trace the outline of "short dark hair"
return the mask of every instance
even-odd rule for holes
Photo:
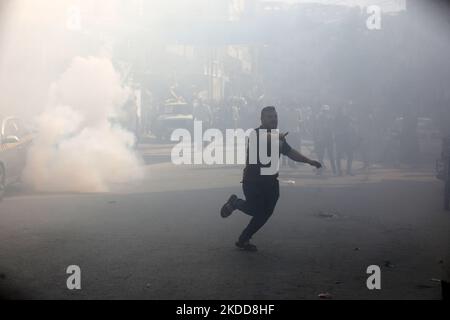
[[[276,112],[276,110],[274,106],[267,106],[263,108],[261,112],[261,117],[264,113],[269,112]]]

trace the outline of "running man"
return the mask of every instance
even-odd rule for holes
[[[270,163],[266,165],[262,165],[259,161],[259,156],[256,164],[249,164],[249,152],[247,147],[247,155],[246,166],[243,173],[243,190],[246,200],[240,199],[233,194],[223,206],[221,210],[221,216],[226,219],[237,209],[252,217],[248,225],[244,230],[236,243],[237,247],[243,250],[250,251],[257,251],[257,247],[249,242],[252,236],[268,221],[274,210],[279,197],[279,188],[278,173],[271,175],[261,175],[261,167],[270,167]],[[285,139],[287,133],[279,135],[280,143],[280,153],[297,162],[307,163],[319,169],[322,167],[321,163],[310,159],[304,156],[288,144]],[[267,130],[267,133],[278,128],[278,116],[275,107],[270,106],[264,108],[261,113],[261,126],[255,130],[258,137],[260,129]],[[268,156],[270,156],[270,143],[268,143]],[[259,142],[258,144],[258,156],[259,154]]]

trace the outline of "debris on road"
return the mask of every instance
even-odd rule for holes
[[[297,183],[293,180],[282,180],[281,182],[283,183],[281,184],[294,185]]]
[[[321,299],[332,299],[332,295],[329,293],[321,293],[317,296]]]
[[[319,213],[317,215],[318,217],[323,218],[333,218],[338,217],[338,214],[337,213],[327,212],[319,211]]]

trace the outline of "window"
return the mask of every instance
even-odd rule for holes
[[[6,121],[4,128],[4,135],[5,137],[12,136],[16,136],[20,139],[27,135],[29,133],[28,132],[25,127],[19,119],[11,119]]]

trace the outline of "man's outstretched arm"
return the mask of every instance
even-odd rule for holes
[[[318,169],[322,167],[322,165],[320,162],[313,160],[310,159],[303,155],[299,152],[296,150],[292,148],[287,154],[288,157],[292,160],[298,162],[306,163],[317,168]]]

